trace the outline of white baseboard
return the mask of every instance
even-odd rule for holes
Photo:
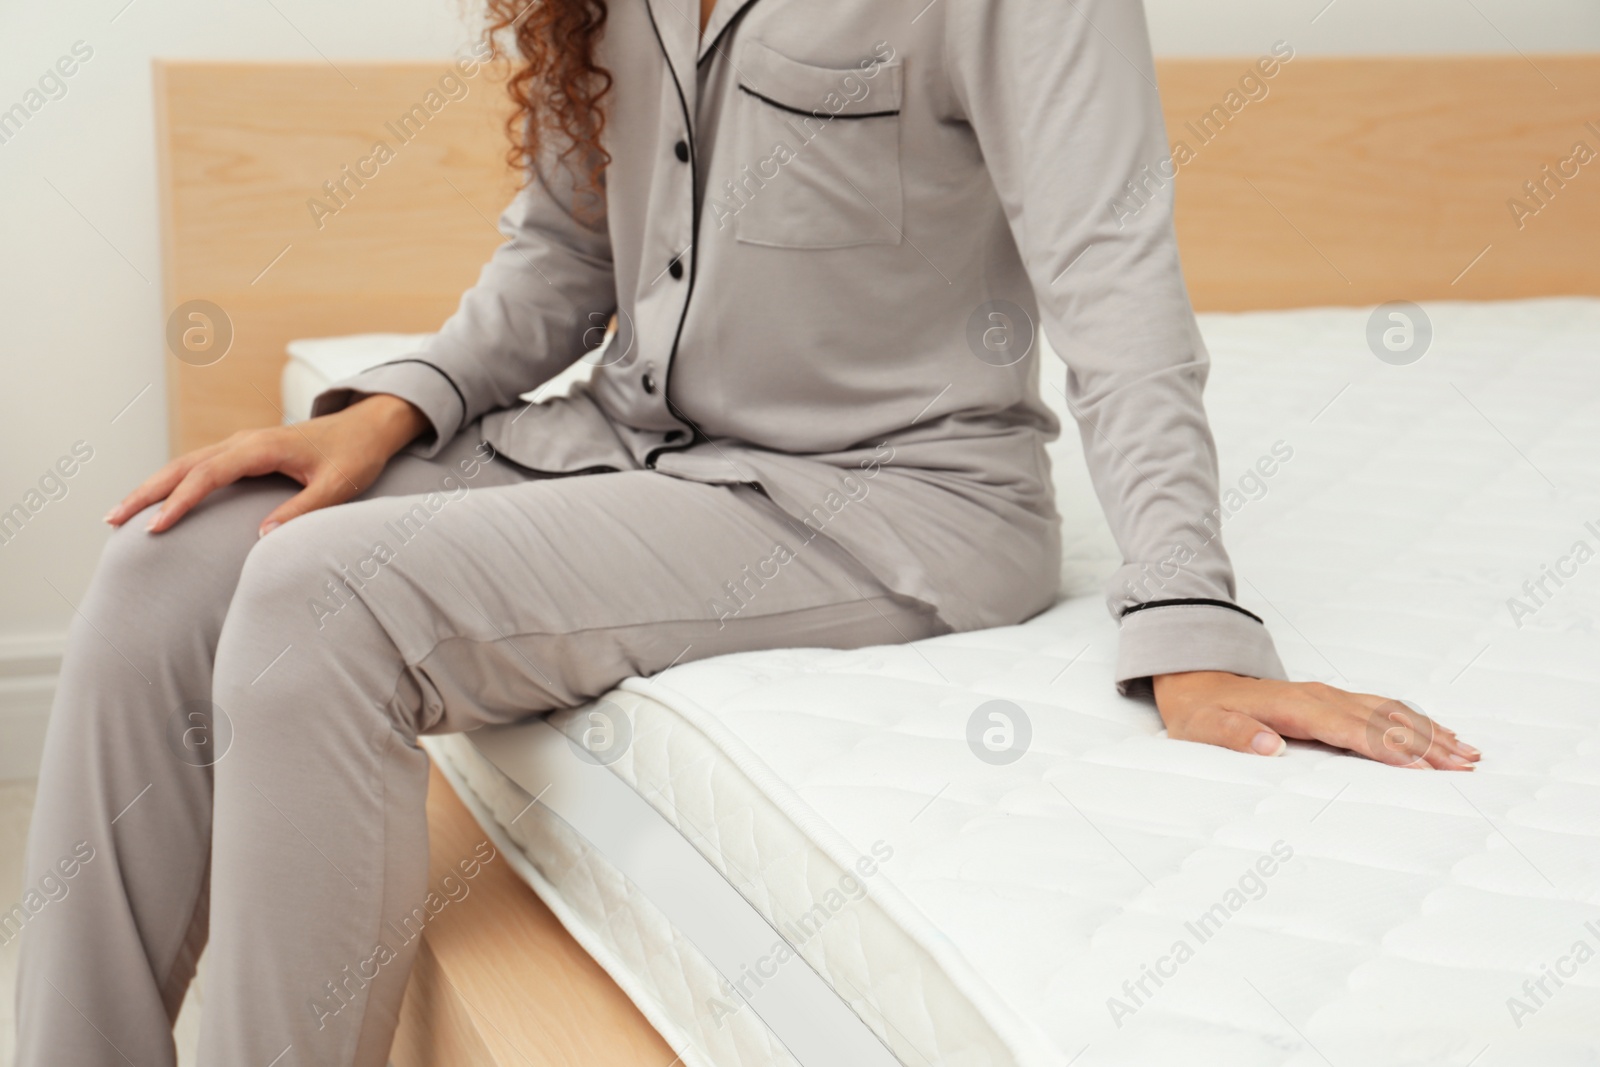
[[[36,778],[41,757],[46,726],[55,690],[66,636],[63,632],[0,637],[0,780]]]

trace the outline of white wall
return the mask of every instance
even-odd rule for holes
[[[0,487],[0,512],[19,502],[45,471],[81,440],[93,447],[94,457],[67,482],[68,495],[47,505],[0,554],[0,778],[30,767],[61,636],[88,580],[106,530],[98,519],[113,502],[165,459],[162,311],[150,68],[152,57],[261,58],[445,58],[472,35],[456,0],[236,0],[94,0],[90,2],[18,3],[0,6],[0,109],[8,108],[80,40],[94,53],[66,83],[66,96],[46,103],[0,151]],[[1281,37],[1302,53],[1600,51],[1600,7],[1591,0],[1338,0],[1146,0],[1158,53],[1256,56]]]
[[[46,505],[0,552],[0,775],[28,774],[61,640],[75,603],[82,597],[107,530],[99,521],[110,505],[166,459],[160,248],[150,62],[154,57],[311,59],[315,58],[446,58],[471,38],[456,0],[229,0],[105,0],[29,3],[0,3],[0,110],[11,107],[78,41],[93,53],[68,80],[64,97],[47,101],[0,149],[0,512],[17,502],[80,439],[93,447],[93,458],[66,482],[67,495]]]

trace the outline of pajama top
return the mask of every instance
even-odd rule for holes
[[[1171,185],[1148,180],[1167,152],[1148,35],[1136,0],[720,0],[702,36],[691,0],[612,0],[595,61],[611,73],[601,144],[610,157],[598,195],[580,179],[590,160],[547,150],[499,224],[506,238],[439,333],[415,355],[344,380],[317,398],[315,414],[337,410],[359,394],[392,393],[417,405],[433,430],[414,447],[430,455],[481,414],[486,440],[519,465],[559,473],[649,468],[675,478],[758,485],[796,521],[797,543],[819,533],[842,545],[896,593],[931,606],[954,630],[1016,623],[1054,603],[1061,547],[1045,445],[1061,428],[1038,394],[1040,334],[1068,363],[1067,400],[1124,563],[1107,582],[1107,606],[1121,628],[1115,678],[1124,691],[1153,674],[1200,668],[1284,678],[1271,638],[1258,618],[1235,605],[1235,576],[1221,542],[1216,451],[1201,401],[1209,361],[1184,286],[1172,222]],[[530,406],[517,399],[582,358],[596,363],[592,379],[566,396]],[[617,336],[596,349],[614,313]]]

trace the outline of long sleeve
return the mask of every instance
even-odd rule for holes
[[[1124,693],[1154,674],[1210,668],[1259,677],[1285,677],[1270,636],[1258,618],[1235,605],[1235,575],[1218,533],[1221,521],[1216,450],[1201,399],[1209,364],[1182,277],[1172,217],[1172,174],[1142,6],[1135,0],[989,0],[982,4],[947,4],[945,50],[958,114],[974,131],[1029,274],[1047,338],[1068,365],[1067,400],[1079,426],[1093,482],[1124,559],[1106,587],[1108,608],[1121,627],[1116,681]]]
[[[433,455],[463,427],[485,412],[514,405],[520,395],[539,386],[582,357],[599,324],[604,324],[616,305],[610,241],[602,210],[573,211],[580,189],[571,168],[557,165],[541,168],[500,217],[499,228],[508,240],[494,251],[475,285],[464,293],[457,311],[421,351],[333,384],[313,401],[314,416],[340,410],[360,395],[383,393],[399,396],[418,406],[434,431],[417,446],[422,455]]]

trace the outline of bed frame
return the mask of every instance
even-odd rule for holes
[[[1600,55],[1530,57],[1294,58],[1266,81],[1266,98],[1229,97],[1256,60],[1166,60],[1157,65],[1170,137],[1185,144],[1176,181],[1179,239],[1192,298],[1200,311],[1600,293],[1600,160],[1551,178],[1579,141],[1600,152]],[[168,359],[169,438],[174,453],[214,441],[239,428],[275,424],[285,344],[296,337],[435,330],[500,239],[492,223],[515,187],[504,161],[503,93],[492,70],[465,80],[469,92],[426,116],[402,143],[392,129],[449,71],[447,63],[213,63],[174,61],[155,64],[163,219],[165,308],[203,299],[223,309],[231,326],[231,347],[216,361]],[[467,906],[430,926],[409,988],[392,1057],[395,1067],[672,1064],[676,1057],[630,1002],[506,865],[489,866]],[[430,835],[436,857],[466,854],[482,833],[436,770],[428,794]],[[397,148],[359,184],[346,177],[381,138]]]

